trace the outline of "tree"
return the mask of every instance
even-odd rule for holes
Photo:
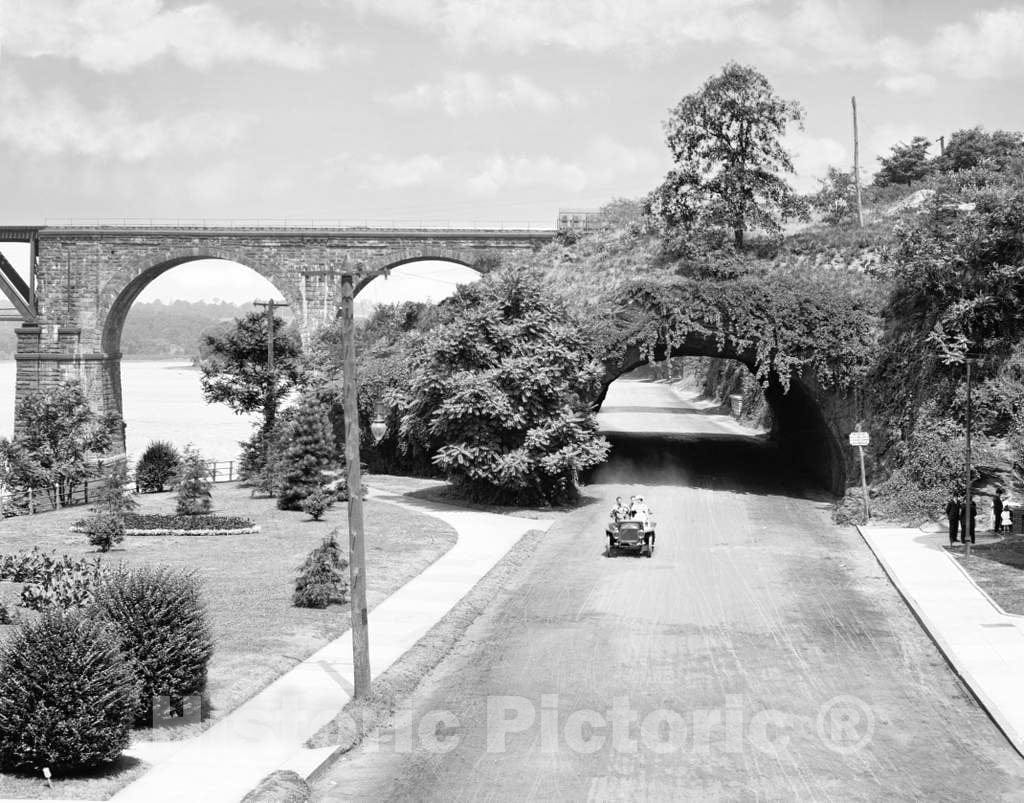
[[[209,480],[209,470],[203,457],[191,443],[185,447],[181,462],[178,477],[177,508],[178,515],[196,515],[209,513],[212,503],[211,484]]]
[[[599,434],[589,405],[596,395],[602,373],[565,302],[543,284],[539,273],[527,269],[507,269],[489,274],[476,284],[463,286],[438,309],[442,320],[424,337],[412,359],[413,369],[408,391],[396,399],[401,417],[399,435],[406,450],[428,454],[436,466],[464,487],[471,497],[507,502],[558,502],[576,496],[578,474],[604,460],[610,447]]]
[[[853,174],[848,171],[841,171],[829,165],[826,178],[818,180],[821,187],[811,198],[811,204],[813,208],[821,213],[823,221],[833,225],[837,225],[856,216],[856,186]]]
[[[101,551],[106,552],[115,544],[123,541],[125,533],[125,515],[138,507],[138,503],[132,497],[127,488],[128,482],[127,467],[123,461],[117,461],[106,480],[106,485],[93,511],[93,515],[86,521],[85,530],[92,545],[99,547]]]
[[[941,155],[935,159],[936,168],[944,172],[953,172],[982,167],[1002,172],[1015,163],[1020,163],[1024,158],[1024,133],[998,130],[990,133],[983,130],[979,125],[971,129],[965,129],[954,132],[951,136]]]
[[[201,364],[201,383],[206,401],[213,403],[225,403],[238,414],[263,412],[262,430],[267,433],[273,428],[274,420],[281,401],[299,383],[301,376],[301,345],[295,333],[286,328],[283,320],[274,317],[274,370],[268,368],[267,340],[268,336],[266,314],[253,312],[235,321],[234,327],[226,331],[204,334],[202,346],[205,356]]]
[[[281,484],[277,505],[281,510],[298,510],[306,498],[323,487],[325,481],[324,470],[330,465],[334,455],[332,428],[324,406],[312,393],[300,403],[289,429],[284,453],[280,457],[279,471]]]
[[[897,184],[909,185],[926,177],[933,169],[928,157],[928,150],[932,143],[924,137],[914,136],[909,145],[901,142],[891,147],[891,155],[878,157],[881,167],[874,179],[874,185],[881,187]]]
[[[139,460],[136,469],[136,482],[141,492],[162,492],[173,479],[177,471],[181,456],[171,443],[164,441],[151,441]]]
[[[74,381],[67,381],[49,390],[32,392],[17,403],[15,415],[21,426],[13,439],[0,438],[0,479],[10,488],[46,488],[53,502],[68,503],[75,487],[93,472],[87,460],[89,453],[101,453],[110,448],[112,435],[121,424],[119,416],[112,413],[100,416],[93,411],[80,385]]]
[[[720,75],[709,78],[698,92],[682,97],[665,124],[667,140],[675,165],[661,186],[647,198],[646,208],[670,227],[730,227],[736,247],[742,248],[746,231],[752,228],[778,234],[784,221],[806,216],[806,206],[780,174],[795,173],[791,158],[780,141],[789,123],[800,124],[804,115],[799,103],[778,97],[765,77],[753,68],[729,62]]]

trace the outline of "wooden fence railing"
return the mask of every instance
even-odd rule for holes
[[[43,513],[64,508],[91,504],[101,497],[107,486],[109,478],[101,476],[89,477],[62,494],[56,486],[11,490],[0,494],[0,513],[5,517]],[[237,460],[221,461],[212,460],[207,462],[210,482],[228,482],[238,480]],[[129,481],[125,487],[135,493],[139,492],[134,473],[129,471]]]

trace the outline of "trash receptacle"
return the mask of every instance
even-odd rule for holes
[[[728,396],[730,404],[732,415],[737,418],[739,418],[742,412],[742,404],[743,398],[742,394],[732,394]]]

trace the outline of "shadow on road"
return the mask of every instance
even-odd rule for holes
[[[588,483],[613,484],[676,485],[742,493],[779,495],[830,503],[832,497],[815,486],[814,479],[787,460],[776,444],[767,438],[723,434],[635,433],[605,433],[613,448],[610,459],[588,476]]]

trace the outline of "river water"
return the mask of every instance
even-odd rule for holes
[[[250,437],[255,416],[237,416],[226,405],[205,403],[199,381],[200,371],[184,361],[139,361],[123,360],[121,367],[128,456],[136,460],[151,440],[168,440],[180,449],[191,441],[207,459],[228,460],[237,459],[239,442]],[[0,362],[0,435],[9,437],[13,428],[15,381],[15,362]]]

